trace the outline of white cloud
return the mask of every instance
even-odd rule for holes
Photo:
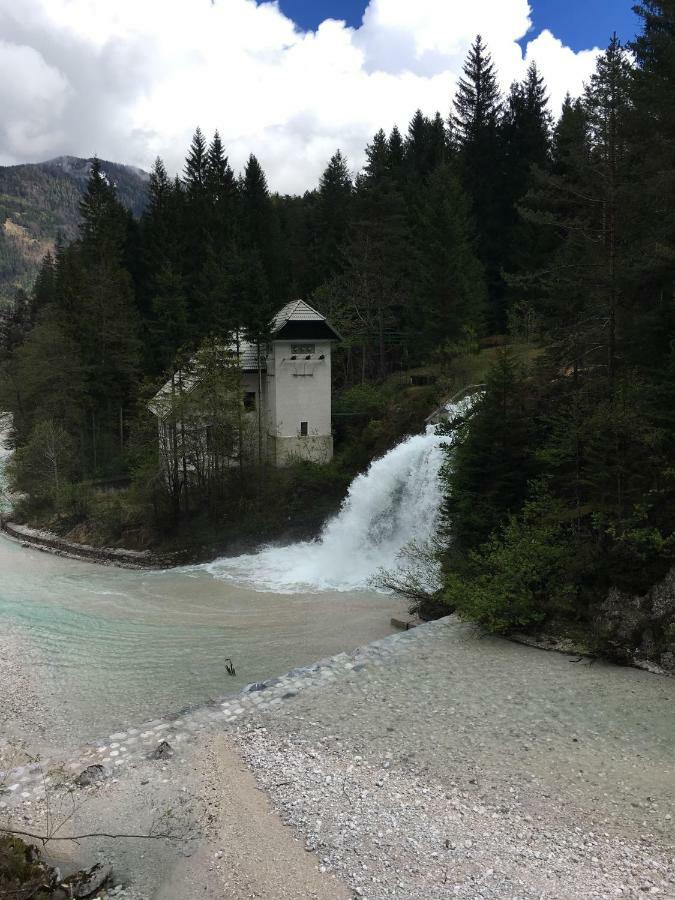
[[[39,52],[32,47],[0,40],[0,108],[4,111],[0,120],[0,144],[7,154],[22,153],[28,146],[38,153],[48,152],[51,145],[63,138],[59,128],[59,118],[68,99],[69,86],[66,78],[58,69],[48,64]]]
[[[173,171],[179,171],[192,133],[198,123],[207,133],[219,128],[235,167],[241,167],[250,151],[259,156],[273,189],[297,192],[314,185],[329,156],[339,145],[357,167],[362,163],[364,145],[379,127],[406,126],[416,108],[447,115],[465,55],[476,33],[481,31],[489,45],[505,89],[535,59],[546,79],[556,111],[567,89],[576,94],[592,69],[597,51],[572,52],[546,30],[528,44],[524,60],[518,42],[530,29],[528,0],[371,0],[359,29],[348,28],[343,21],[326,20],[315,32],[301,32],[274,4],[243,0],[23,0],[0,0],[0,102],[4,111],[0,132],[0,162],[30,161],[64,153],[100,156],[147,167],[158,153]]]

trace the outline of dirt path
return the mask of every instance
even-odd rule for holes
[[[155,895],[163,900],[189,900],[206,897],[239,900],[262,897],[266,900],[347,900],[354,895],[334,877],[319,872],[316,855],[307,852],[292,830],[284,826],[264,793],[257,788],[254,778],[224,735],[215,735],[206,741],[192,760],[196,784],[196,793],[204,810],[201,823],[205,837],[195,855],[179,862]]]

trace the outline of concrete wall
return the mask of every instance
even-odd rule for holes
[[[285,465],[295,457],[323,463],[328,462],[333,454],[331,406],[332,393],[331,372],[331,343],[327,341],[297,341],[300,345],[314,344],[314,353],[293,353],[294,341],[273,341],[268,361],[267,384],[268,430],[270,450],[277,465]],[[301,422],[307,422],[307,435],[301,435]]]
[[[271,460],[278,466],[285,466],[300,460],[309,461],[318,464],[327,464],[333,457],[333,440],[332,435],[324,436],[307,436],[281,437],[268,436],[268,446]]]

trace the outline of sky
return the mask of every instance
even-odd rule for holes
[[[629,0],[429,0],[116,0],[0,0],[0,165],[38,161],[64,154],[100,157],[148,168],[159,154],[171,172],[180,172],[193,129],[199,124],[209,137],[217,127],[236,171],[242,168],[250,152],[258,156],[273,190],[297,193],[314,186],[332,153],[340,147],[355,172],[363,165],[365,145],[381,126],[388,130],[396,123],[404,132],[415,110],[447,116],[466,52],[479,31],[489,45],[504,91],[535,60],[546,80],[554,113],[567,92],[580,93],[613,29],[625,40],[632,38],[638,24]]]
[[[614,30],[624,42],[630,40],[634,35],[638,20],[632,10],[635,0],[561,0],[530,0],[534,34],[545,28],[549,29],[568,46],[577,51],[596,45],[605,46]],[[307,29],[315,29],[325,18],[341,18],[354,28],[360,25],[368,0],[280,0],[280,9],[300,26]]]

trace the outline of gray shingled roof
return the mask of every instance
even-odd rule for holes
[[[194,373],[187,375],[180,379],[180,383],[176,382],[175,375],[166,382],[148,404],[148,408],[159,418],[164,419],[169,413],[171,409],[171,401],[175,392],[179,391],[184,395],[189,394],[201,380],[199,375]],[[243,371],[257,371],[258,365],[257,346],[240,338],[239,345],[239,357]],[[234,340],[227,346],[233,353],[236,349],[236,343]],[[263,368],[265,367],[265,356],[262,360]]]
[[[326,318],[303,300],[299,299],[288,303],[275,315],[271,325],[271,334],[274,335],[290,322],[326,322]],[[152,412],[161,418],[165,416],[172,396],[176,389],[176,385],[173,379],[169,379],[157,393],[153,399],[148,405]],[[258,365],[257,345],[244,340],[239,340],[239,357],[243,371],[257,371]],[[189,376],[184,379],[181,386],[183,394],[191,392],[199,381],[199,376]],[[235,350],[236,344],[234,340],[229,344],[229,349]],[[265,362],[264,356],[262,362],[264,368]]]
[[[271,333],[273,334],[281,330],[282,327],[290,321],[326,321],[325,317],[303,300],[299,299],[288,303],[277,313],[273,319]]]

